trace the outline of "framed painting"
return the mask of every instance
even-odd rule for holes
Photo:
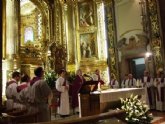
[[[97,57],[97,53],[98,55],[97,50],[97,45],[96,34],[94,33],[83,33],[85,34],[80,34],[80,47],[81,59],[86,58],[92,58]]]
[[[82,27],[86,27],[94,25],[94,10],[93,1],[88,2],[86,1],[82,1],[78,2],[78,11],[79,17],[78,15],[79,19],[79,26]]]

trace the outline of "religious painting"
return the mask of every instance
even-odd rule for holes
[[[82,0],[79,2],[78,3],[79,17],[79,26],[82,27],[86,27],[94,25],[94,10],[93,3],[94,2],[90,1],[91,2]]]
[[[95,33],[84,33],[86,34],[81,34],[80,37],[80,44],[81,58],[83,59],[84,58],[88,58],[97,57],[97,46]]]

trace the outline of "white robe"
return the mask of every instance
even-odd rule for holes
[[[111,79],[113,80],[110,80],[109,86],[110,84],[111,88],[119,88],[119,84],[117,80],[116,79]]]
[[[69,97],[68,90],[64,87],[66,86],[63,86],[65,79],[63,77],[59,77],[56,82],[56,88],[60,93],[61,91],[60,100],[60,105],[58,109],[58,114],[63,115],[69,115],[70,113],[69,101]],[[68,82],[66,85],[68,86],[69,89],[69,87]]]
[[[156,94],[156,110],[163,111],[165,111],[165,102],[163,102],[161,101],[161,97],[163,94],[162,95],[161,92],[161,88],[164,87],[165,89],[165,78],[163,83],[162,81],[161,83],[161,78],[156,78],[154,81],[155,87],[156,85],[158,92],[157,90],[158,94],[157,96]],[[159,83],[158,84],[156,80],[158,80]],[[165,92],[164,94],[165,95]],[[158,97],[159,97],[159,98],[158,99]]]
[[[132,88],[136,87],[136,79],[134,78],[132,79],[127,79],[125,82],[125,88]]]
[[[127,88],[128,86],[127,87],[128,83],[128,79],[126,79],[122,81],[121,86],[123,88]]]
[[[20,109],[28,109],[28,98],[29,92],[28,94],[29,90],[29,84],[28,84],[25,82],[22,83],[18,86],[27,84],[28,86],[20,91],[18,97],[19,98],[17,98],[20,103],[20,107],[19,105]]]
[[[48,103],[48,98],[51,94],[51,90],[46,81],[44,80],[39,80],[37,81],[32,85],[30,91],[31,89],[30,93],[31,97],[29,98],[31,98],[31,102],[34,102],[31,104],[31,108],[32,107],[34,112],[38,111],[37,119],[39,119],[36,121],[40,122],[43,122],[50,121],[50,113]]]
[[[155,87],[154,83],[153,78],[150,78],[150,82],[147,82],[147,78],[149,77],[145,76],[144,75],[142,82],[144,89],[145,87],[146,100],[146,104],[148,104],[150,109],[155,109],[156,107],[156,105],[155,100],[156,102],[155,88],[153,87]],[[151,92],[148,91],[149,89],[150,91]]]
[[[10,109],[16,108],[17,105],[16,100],[16,99],[18,95],[17,90],[17,84],[16,80],[12,79],[11,81],[16,82],[14,83],[13,83],[8,86],[7,85],[6,91],[6,95],[7,99],[6,106],[7,110],[12,110]]]

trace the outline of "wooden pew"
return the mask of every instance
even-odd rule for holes
[[[122,110],[112,110],[112,111],[104,113],[103,113],[96,115],[84,117],[78,118],[74,118],[70,119],[70,118],[63,120],[65,119],[48,122],[42,123],[34,123],[37,124],[87,124],[91,123],[93,124],[94,122],[98,122],[100,120],[111,119],[109,118],[115,117],[123,121],[125,119],[123,119],[125,115],[125,112]]]
[[[6,115],[2,117],[3,123],[6,124],[16,124],[29,123],[33,123],[37,122],[37,114],[39,113],[35,113],[29,114],[28,115],[27,110],[17,110],[7,113],[6,114]]]

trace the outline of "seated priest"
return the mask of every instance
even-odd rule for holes
[[[92,75],[93,81],[99,81],[101,85],[105,84],[100,75],[100,70],[96,69],[94,74]]]
[[[124,79],[122,81],[121,86],[122,88],[126,88],[126,84],[128,84],[128,74],[125,74]]]
[[[100,85],[104,85],[105,83],[102,79],[100,74],[100,70],[96,69],[94,74],[92,75],[93,81],[98,81],[99,86]],[[98,89],[98,88],[97,84],[93,89],[93,91]]]
[[[147,86],[148,87],[152,85],[153,85],[153,77],[152,79],[148,71],[144,71],[144,74],[141,81],[142,85],[142,87],[146,87]]]
[[[136,79],[132,77],[134,76],[132,74],[128,74],[128,77],[127,82],[125,86],[127,87],[125,88],[132,88],[136,87]]]
[[[110,79],[110,83],[109,84],[110,88],[119,88],[119,84],[117,80],[115,75],[112,73]]]

